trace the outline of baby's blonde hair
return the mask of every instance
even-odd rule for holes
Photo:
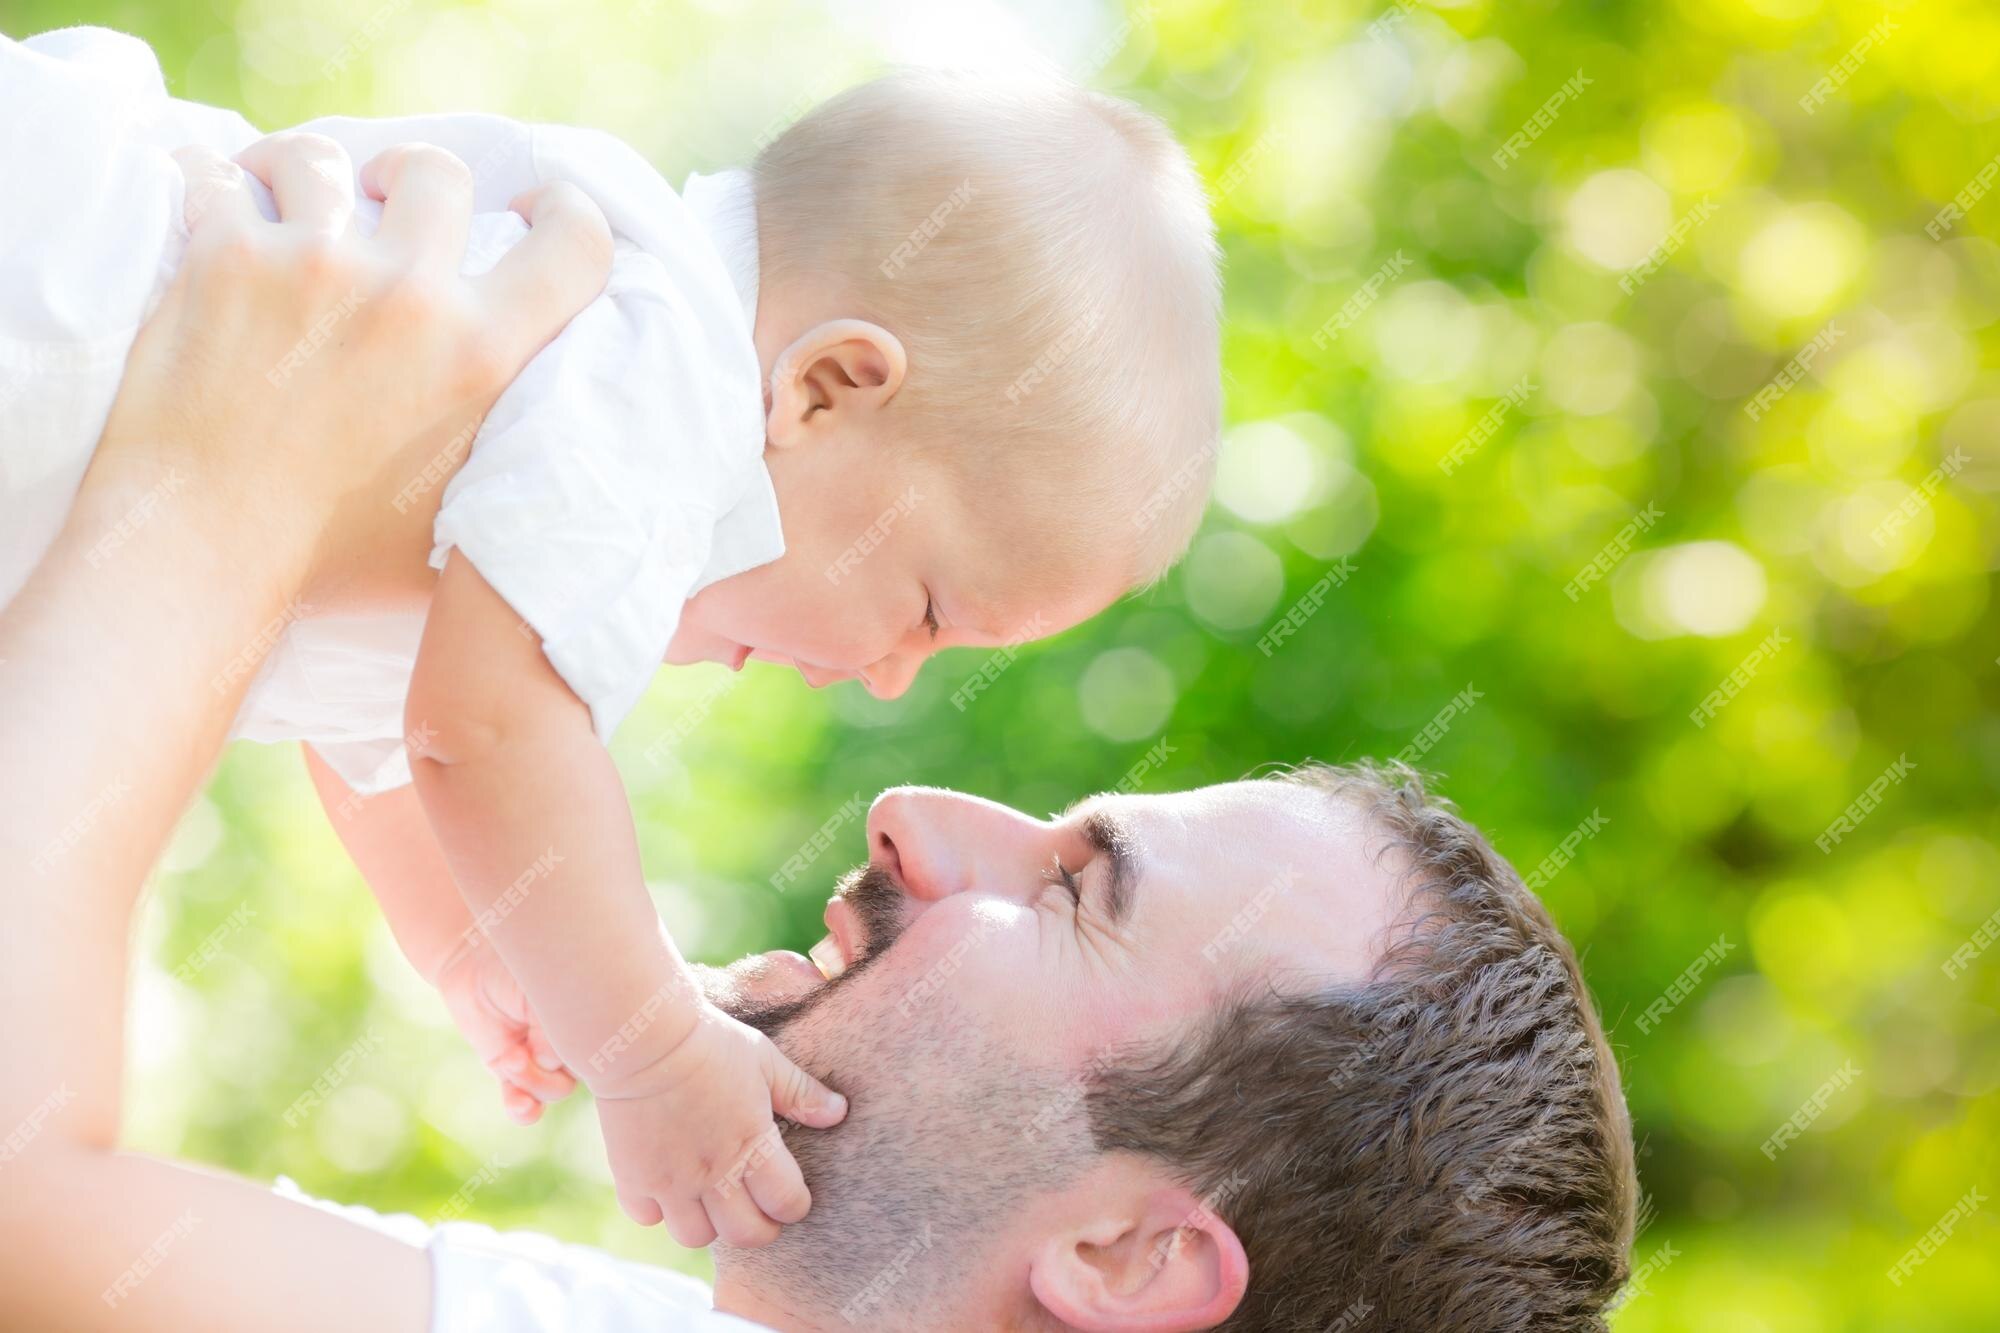
[[[912,447],[942,453],[968,496],[1041,511],[1030,538],[1053,578],[1123,559],[1128,585],[1155,580],[1180,556],[1199,520],[1213,470],[1220,415],[1217,251],[1203,187],[1189,159],[1160,120],[1133,104],[1060,81],[904,70],[853,88],[820,105],[770,143],[754,162],[762,279],[776,290],[793,281],[844,284],[845,313],[879,323],[904,341],[910,371],[891,407]]]

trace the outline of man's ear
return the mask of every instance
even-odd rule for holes
[[[1120,1203],[1115,1202],[1088,1220],[1047,1240],[1031,1260],[1030,1287],[1039,1303],[1066,1326],[1090,1333],[1177,1333],[1214,1327],[1235,1310],[1248,1284],[1248,1260],[1233,1229],[1184,1187],[1161,1185]]]
[[[823,322],[798,337],[775,358],[771,379],[771,405],[766,432],[771,443],[783,447],[822,438],[827,428],[839,419],[886,405],[900,389],[907,373],[906,353],[899,339],[882,326],[856,318]]]

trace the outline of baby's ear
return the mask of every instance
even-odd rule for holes
[[[771,377],[771,408],[766,432],[772,444],[783,447],[819,440],[849,421],[865,417],[888,403],[902,387],[908,365],[901,340],[880,325],[856,319],[839,319],[816,325],[789,344],[777,357]]]

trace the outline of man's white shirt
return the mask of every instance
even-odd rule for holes
[[[481,1224],[453,1221],[434,1226],[409,1215],[382,1215],[361,1206],[333,1204],[306,1196],[287,1180],[279,1180],[277,1192],[427,1251],[432,1273],[431,1333],[770,1333],[766,1326],[712,1310],[712,1291],[695,1278],[529,1232],[500,1232]]]

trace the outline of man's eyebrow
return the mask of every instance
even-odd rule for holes
[[[1101,807],[1084,818],[1079,829],[1087,842],[1106,859],[1108,870],[1107,913],[1113,925],[1122,925],[1129,915],[1138,878],[1132,840],[1123,822]]]

